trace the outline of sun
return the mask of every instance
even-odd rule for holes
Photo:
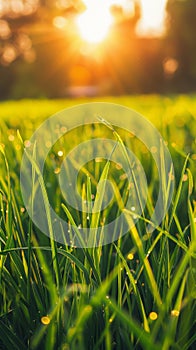
[[[98,0],[90,1],[85,0],[86,10],[82,14],[77,17],[76,22],[79,31],[82,38],[86,41],[90,43],[99,43],[106,38],[112,23],[112,16],[110,12],[110,7],[103,1]]]
[[[94,44],[99,43],[106,39],[114,19],[111,13],[111,6],[115,4],[122,6],[123,9],[126,16],[133,14],[134,8],[133,4],[138,1],[141,7],[141,18],[138,23],[136,30],[138,35],[153,35],[158,36],[163,34],[165,28],[164,24],[165,14],[165,9],[167,0],[99,0],[83,0],[85,5],[86,9],[82,14],[78,15],[76,19],[76,23],[79,33],[83,40],[89,43]]]

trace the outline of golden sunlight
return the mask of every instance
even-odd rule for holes
[[[138,24],[137,31],[138,35],[156,35],[154,36],[160,35],[164,33],[165,25],[164,27],[165,13],[165,9],[167,0],[140,0],[141,6],[141,19]]]
[[[77,17],[76,22],[77,27],[79,31],[81,37],[86,41],[90,43],[98,43],[102,41],[106,38],[110,28],[112,24],[113,19],[110,10],[111,6],[115,4],[122,6],[125,14],[133,13],[134,9],[134,1],[126,0],[84,0],[84,2],[86,9],[82,14]],[[165,8],[167,0],[138,0],[141,6],[141,18],[137,26],[137,35],[154,35],[158,36],[163,34],[164,30]]]
[[[112,23],[112,16],[110,12],[110,9],[107,3],[104,3],[104,1],[97,0],[91,1],[85,0],[86,9],[84,13],[77,17],[76,23],[78,27],[80,34],[84,40],[90,43],[98,43],[104,40],[106,37],[108,33],[110,27]]]

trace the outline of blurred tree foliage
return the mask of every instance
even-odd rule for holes
[[[74,24],[76,16],[84,11],[85,7],[82,0],[0,0],[0,99],[34,97],[61,97],[80,94],[117,94],[158,92],[156,93],[191,91],[196,87],[196,43],[195,39],[196,27],[196,0],[168,0],[167,9],[167,34],[161,38],[146,38],[136,37],[135,28],[140,18],[139,0],[129,0],[134,3],[134,10],[132,15],[127,16],[121,6],[114,6],[110,9],[114,19],[114,24],[107,40],[96,47],[85,44],[78,34]]]
[[[179,68],[175,78],[174,84],[178,86],[180,85],[182,90],[187,91],[196,89],[196,0],[168,0],[167,4],[168,22],[168,38],[167,38],[169,50],[170,55],[175,58],[178,62]]]

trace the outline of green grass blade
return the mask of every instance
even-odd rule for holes
[[[17,337],[14,333],[8,326],[4,324],[2,320],[0,320],[0,337],[1,341],[7,349],[21,350],[25,350],[27,349],[23,342],[21,341],[19,337]]]

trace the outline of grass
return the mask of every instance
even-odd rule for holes
[[[58,243],[44,235],[29,218],[21,197],[19,178],[21,160],[24,146],[28,147],[28,140],[43,120],[59,110],[86,101],[82,100],[20,101],[10,101],[1,103],[0,115],[2,127],[1,161],[2,167],[0,201],[1,208],[0,245],[0,349],[19,349],[100,350],[143,349],[147,350],[194,349],[196,341],[195,329],[196,297],[196,238],[195,221],[196,207],[194,199],[195,195],[195,174],[196,146],[195,141],[196,95],[167,97],[157,96],[111,97],[104,100],[129,106],[149,118],[162,134],[167,143],[173,159],[176,177],[175,190],[171,206],[163,222],[150,234],[145,230],[156,201],[158,181],[158,174],[152,157],[143,146],[120,129],[116,131],[123,143],[131,148],[143,165],[148,182],[148,199],[145,209],[136,225],[132,225],[132,210],[123,211],[130,228],[126,235],[110,244],[95,248],[77,248]],[[61,138],[50,151],[46,161],[43,182],[43,191],[47,192],[46,198],[60,216],[75,227],[73,234],[80,234],[80,226],[95,228],[103,222],[110,222],[120,213],[127,198],[127,182],[122,169],[111,162],[90,162],[81,170],[77,186],[82,198],[89,201],[96,195],[97,186],[101,179],[111,177],[115,198],[108,207],[94,214],[75,211],[67,204],[59,191],[57,177],[61,161],[58,155],[59,148],[65,154],[80,142],[85,141],[92,132],[88,126],[67,134],[66,139]],[[93,129],[93,137],[111,134],[111,130],[102,125]],[[36,168],[34,167],[32,182],[36,186]],[[99,199],[96,203],[98,210],[101,206]],[[47,216],[48,224],[51,216]]]

